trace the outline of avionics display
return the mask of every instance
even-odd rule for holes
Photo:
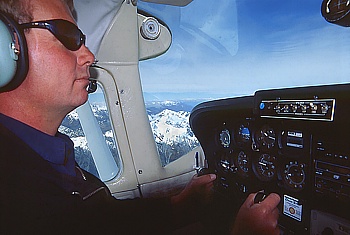
[[[261,117],[277,118],[294,119],[314,120],[327,121],[333,121],[335,104],[335,99],[322,99],[318,100],[262,100],[259,106],[260,114]]]
[[[304,147],[303,134],[302,132],[294,131],[288,131],[287,134],[287,138],[286,145],[290,147],[300,148],[302,149]]]

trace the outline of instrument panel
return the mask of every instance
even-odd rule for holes
[[[348,106],[350,102],[350,84],[257,91],[254,96],[234,98],[204,103],[194,108],[190,117],[190,122],[192,129],[200,142],[205,154],[208,167],[207,171],[217,174],[215,189],[221,202],[226,200],[226,205],[239,204],[243,202],[249,193],[263,190],[268,193],[275,192],[281,196],[280,211],[281,215],[279,223],[283,234],[321,234],[325,230],[331,229],[335,234],[344,234],[335,232],[335,227],[340,226],[350,232],[350,180],[350,151],[345,130],[350,130]],[[320,219],[329,216],[328,222],[321,222]],[[230,205],[224,208],[229,211]]]

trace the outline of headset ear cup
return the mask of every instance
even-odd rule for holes
[[[0,64],[0,87],[3,87],[7,85],[12,80],[15,75],[17,69],[17,65],[16,58],[17,56],[12,48],[13,46],[13,38],[7,27],[3,21],[0,21],[0,59],[1,57]]]
[[[14,21],[11,17],[3,13],[0,13],[0,67],[0,92],[9,91],[14,89],[18,87],[24,80],[28,72],[28,52],[26,39],[23,31],[20,27],[18,23]],[[17,41],[16,47],[18,47],[19,53],[15,52],[14,46]]]

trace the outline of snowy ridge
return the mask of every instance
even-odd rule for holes
[[[166,109],[155,115],[149,115],[150,124],[152,128],[154,135],[156,143],[161,143],[172,144],[178,142],[187,141],[190,143],[194,143],[197,141],[190,129],[189,124],[189,118],[190,112],[180,111],[176,112],[168,109]]]
[[[80,136],[82,137],[77,137],[71,138],[74,144],[75,148],[79,147],[80,148],[85,149],[83,150],[87,150],[89,149],[86,138],[85,136]]]

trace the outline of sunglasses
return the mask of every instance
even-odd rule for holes
[[[78,27],[74,24],[73,23],[66,20],[60,19],[55,19],[53,20],[39,21],[27,23],[20,24],[20,27],[22,27],[22,29],[31,28],[39,28],[46,29],[50,31],[68,50],[75,51],[79,49],[84,43],[85,46],[86,37]]]

